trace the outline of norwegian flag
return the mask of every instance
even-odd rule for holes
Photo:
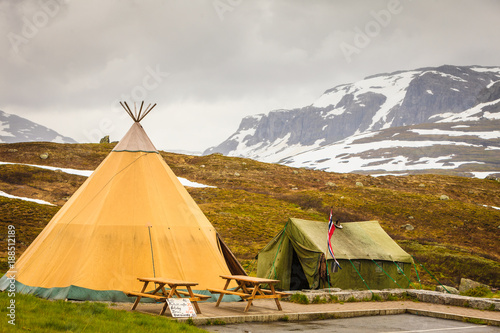
[[[334,260],[336,265],[338,265],[339,268],[341,268],[340,264],[339,264],[334,255],[333,250],[331,244],[331,238],[336,228],[336,226],[334,222],[333,221],[333,209],[331,209],[328,226],[328,250],[331,256]]]

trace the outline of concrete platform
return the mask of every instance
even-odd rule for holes
[[[447,305],[408,301],[363,302],[320,304],[309,304],[305,305],[282,301],[281,304],[284,311],[278,311],[275,302],[271,300],[256,300],[248,312],[243,312],[247,302],[224,302],[217,308],[214,303],[199,303],[202,313],[191,320],[197,325],[204,325],[208,323],[230,324],[234,323],[255,322],[286,321],[305,321],[325,319],[350,318],[364,316],[391,315],[407,313],[437,318],[472,322],[496,326],[500,326],[500,311],[481,310]],[[163,305],[162,303],[154,304],[139,304],[136,311],[148,314],[158,315]],[[119,303],[110,307],[130,311],[131,304]],[[176,319],[181,322],[187,320],[187,318]],[[166,317],[172,318],[167,310]]]

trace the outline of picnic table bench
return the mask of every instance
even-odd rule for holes
[[[279,301],[280,297],[290,295],[287,293],[275,291],[274,285],[280,281],[276,280],[255,277],[251,277],[243,275],[221,275],[221,278],[227,280],[223,289],[208,289],[211,293],[220,294],[216,304],[217,308],[220,304],[224,295],[234,295],[239,296],[244,300],[248,302],[244,310],[244,313],[248,311],[254,299],[274,299],[276,303],[278,310],[283,310]],[[232,279],[239,285],[235,290],[227,290]],[[268,285],[270,289],[262,289],[261,285]]]
[[[193,293],[191,287],[198,285],[198,283],[164,278],[161,277],[157,278],[138,278],[138,280],[144,283],[141,291],[123,291],[128,296],[137,297],[132,307],[132,311],[136,308],[142,298],[150,298],[160,302],[166,302],[159,315],[163,315],[168,307],[167,299],[176,297],[179,298],[186,298],[190,300],[194,306],[197,314],[201,314],[201,311],[197,302],[209,299],[212,296]],[[156,287],[154,290],[146,291],[149,283],[154,283]],[[185,287],[187,291],[177,289],[180,287]],[[164,287],[168,285],[168,288]]]

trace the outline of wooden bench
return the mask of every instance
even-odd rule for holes
[[[289,295],[286,293],[276,292],[273,285],[281,281],[277,280],[267,279],[240,275],[221,275],[221,278],[227,280],[223,289],[207,289],[211,292],[220,294],[215,306],[218,307],[222,300],[224,295],[227,294],[239,296],[247,302],[244,312],[247,312],[252,304],[252,301],[256,299],[274,299],[277,306],[278,310],[282,310],[279,300],[282,295]],[[233,290],[228,290],[231,280],[234,280],[239,286]],[[268,285],[270,289],[261,289],[261,285]]]
[[[243,298],[249,297],[250,295],[246,293],[242,292],[233,291],[229,290],[219,289],[206,289],[210,292],[216,294],[227,294],[239,296]]]
[[[123,291],[128,296],[133,296],[137,297],[132,307],[132,311],[136,308],[142,298],[151,298],[157,301],[165,303],[159,315],[163,315],[168,306],[167,299],[176,297],[178,298],[189,299],[192,303],[197,313],[200,315],[201,311],[197,303],[199,301],[203,301],[211,298],[211,296],[199,294],[194,294],[191,287],[197,285],[197,283],[177,280],[164,278],[138,278],[138,280],[144,283],[144,284],[140,292],[132,291]],[[154,283],[156,287],[155,289],[148,292],[146,290],[149,283]],[[179,287],[184,287],[188,290],[186,291],[176,289]],[[166,284],[169,288],[165,288]]]
[[[284,292],[277,291],[275,289],[274,294],[276,294],[282,296],[289,296],[293,294]],[[273,294],[273,291],[268,289],[260,289],[259,287],[259,291],[261,291],[267,294]],[[251,288],[247,288],[248,290],[253,291],[254,289],[252,286]]]
[[[204,301],[211,298],[211,295],[207,295],[194,293],[191,294],[195,297],[192,297],[188,291],[176,290],[175,289],[175,293],[186,296],[190,296],[189,299],[192,301]],[[171,289],[166,289],[166,292],[169,292],[170,290]]]
[[[129,297],[138,296],[146,298],[151,298],[156,300],[160,302],[165,302],[167,298],[166,296],[155,295],[147,293],[138,292],[132,291],[127,291],[123,292]]]

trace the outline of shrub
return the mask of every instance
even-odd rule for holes
[[[306,295],[300,293],[296,293],[292,295],[290,299],[290,302],[292,302],[300,304],[309,304],[309,300]]]
[[[462,293],[464,296],[477,297],[484,297],[488,296],[491,292],[489,288],[483,285],[476,287],[471,289],[467,291]]]

